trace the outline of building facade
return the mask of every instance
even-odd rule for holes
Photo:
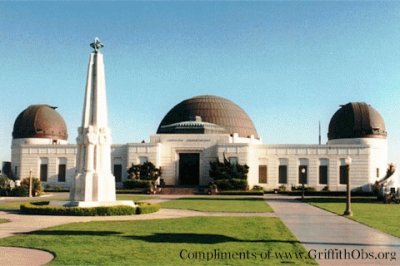
[[[376,110],[366,103],[351,103],[344,105],[333,115],[329,125],[328,140],[327,144],[313,145],[281,144],[277,145],[263,144],[252,121],[243,109],[229,100],[215,96],[198,96],[183,101],[172,108],[161,121],[156,134],[152,135],[148,143],[132,143],[111,145],[111,168],[119,187],[127,177],[127,170],[131,165],[150,161],[162,169],[162,178],[166,185],[203,186],[212,181],[209,176],[209,163],[217,158],[221,160],[225,157],[232,162],[249,165],[248,182],[250,187],[257,185],[269,190],[284,186],[288,189],[302,184],[320,190],[328,188],[333,191],[342,191],[346,189],[347,176],[345,159],[350,156],[353,160],[350,169],[351,187],[370,191],[373,183],[385,175],[387,167],[387,135],[383,118]],[[33,105],[24,110],[17,118],[14,125],[11,163],[15,178],[22,179],[29,176],[30,171],[46,185],[50,186],[69,187],[71,180],[76,174],[76,161],[77,145],[67,143],[67,129],[64,121],[54,108],[48,105]]]

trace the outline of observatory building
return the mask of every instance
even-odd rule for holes
[[[166,185],[179,186],[190,186],[207,185],[211,180],[209,176],[209,163],[217,158],[221,160],[225,157],[232,163],[248,164],[249,168],[248,179],[249,186],[261,186],[268,190],[284,186],[289,190],[293,186],[298,186],[303,182],[308,186],[320,190],[328,188],[333,191],[345,191],[347,176],[345,159],[349,156],[353,159],[350,171],[352,189],[359,188],[369,192],[373,183],[385,175],[387,167],[387,134],[382,116],[372,107],[366,103],[354,102],[341,106],[331,119],[329,124],[328,143],[319,145],[287,144],[272,145],[263,144],[251,119],[242,108],[231,101],[221,97],[206,95],[184,100],[173,107],[160,122],[156,134],[151,135],[148,143],[115,144],[111,146],[111,171],[115,177],[117,186],[122,186],[122,182],[127,178],[127,170],[131,165],[149,161],[162,168],[162,178]],[[77,145],[67,143],[68,134],[66,125],[61,115],[57,112],[55,107],[41,104],[29,106],[19,114],[15,121],[13,133],[11,162],[14,176],[19,179],[29,176],[30,169],[45,185],[64,187],[68,187],[76,174],[76,163]]]
[[[82,124],[78,131],[77,144],[69,144],[66,123],[55,107],[43,104],[29,106],[19,114],[15,121],[13,131],[11,167],[15,178],[22,179],[29,176],[30,172],[37,177],[47,186],[70,188],[72,197],[75,201],[115,201],[115,184],[120,187],[127,176],[127,169],[133,164],[141,164],[148,161],[161,168],[163,183],[172,186],[206,186],[213,180],[209,177],[210,161],[229,159],[231,164],[245,164],[249,166],[248,181],[250,188],[257,185],[267,190],[276,189],[283,186],[287,189],[304,184],[318,190],[329,189],[335,191],[345,190],[348,177],[346,158],[351,158],[353,163],[350,168],[351,186],[370,192],[374,183],[386,174],[387,164],[387,134],[383,118],[376,110],[366,103],[355,102],[344,105],[332,116],[329,127],[327,144],[309,145],[286,144],[276,145],[263,144],[251,119],[241,107],[229,100],[221,97],[208,95],[198,96],[184,100],[173,107],[162,119],[155,134],[151,135],[148,143],[111,144],[111,136],[108,127],[103,56],[98,50],[104,46],[97,38],[91,45],[94,50],[90,57]]]

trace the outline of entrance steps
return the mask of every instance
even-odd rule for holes
[[[168,186],[161,188],[161,191],[156,194],[177,195],[188,195],[201,194],[205,194],[205,190],[200,187],[191,187],[173,186]]]

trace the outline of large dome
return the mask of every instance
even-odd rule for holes
[[[351,138],[386,138],[387,134],[383,118],[376,110],[366,103],[358,102],[345,104],[334,114],[330,121],[329,127],[328,138],[329,140]]]
[[[253,135],[255,138],[259,138],[253,123],[244,110],[234,103],[221,97],[204,95],[206,96],[198,96],[182,101],[171,109],[162,120],[157,130],[157,134],[201,133],[224,133],[229,134],[238,133],[240,137],[249,137]]]
[[[12,135],[14,139],[25,138],[48,138],[56,140],[67,140],[68,137],[67,128],[64,120],[59,113],[55,109],[57,108],[47,105],[41,104],[39,105],[31,105],[19,114],[15,121]]]

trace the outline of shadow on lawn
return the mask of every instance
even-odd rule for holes
[[[140,240],[153,243],[175,243],[198,244],[214,244],[230,242],[249,243],[269,243],[273,242],[288,243],[292,244],[295,243],[299,243],[299,241],[283,240],[244,240],[236,238],[223,235],[211,234],[205,234],[183,233],[156,233],[152,235],[142,236],[123,236],[126,238],[133,240]]]
[[[310,203],[345,203],[345,197],[318,197],[316,198],[307,198],[306,197],[305,202]],[[351,199],[352,203],[382,203],[383,205],[382,201],[379,201],[375,198],[377,197],[352,197]]]
[[[91,236],[107,236],[120,234],[120,232],[112,231],[84,231],[64,230],[53,230],[51,231],[38,231],[23,233],[19,233],[21,234],[34,235],[47,235],[72,236],[84,236],[82,235]]]
[[[212,200],[223,201],[261,201],[265,200],[262,198],[250,197],[251,198],[241,197],[226,197],[214,196],[216,197],[210,196],[212,197],[197,197],[189,198],[189,197],[174,199],[177,201],[208,201]]]

